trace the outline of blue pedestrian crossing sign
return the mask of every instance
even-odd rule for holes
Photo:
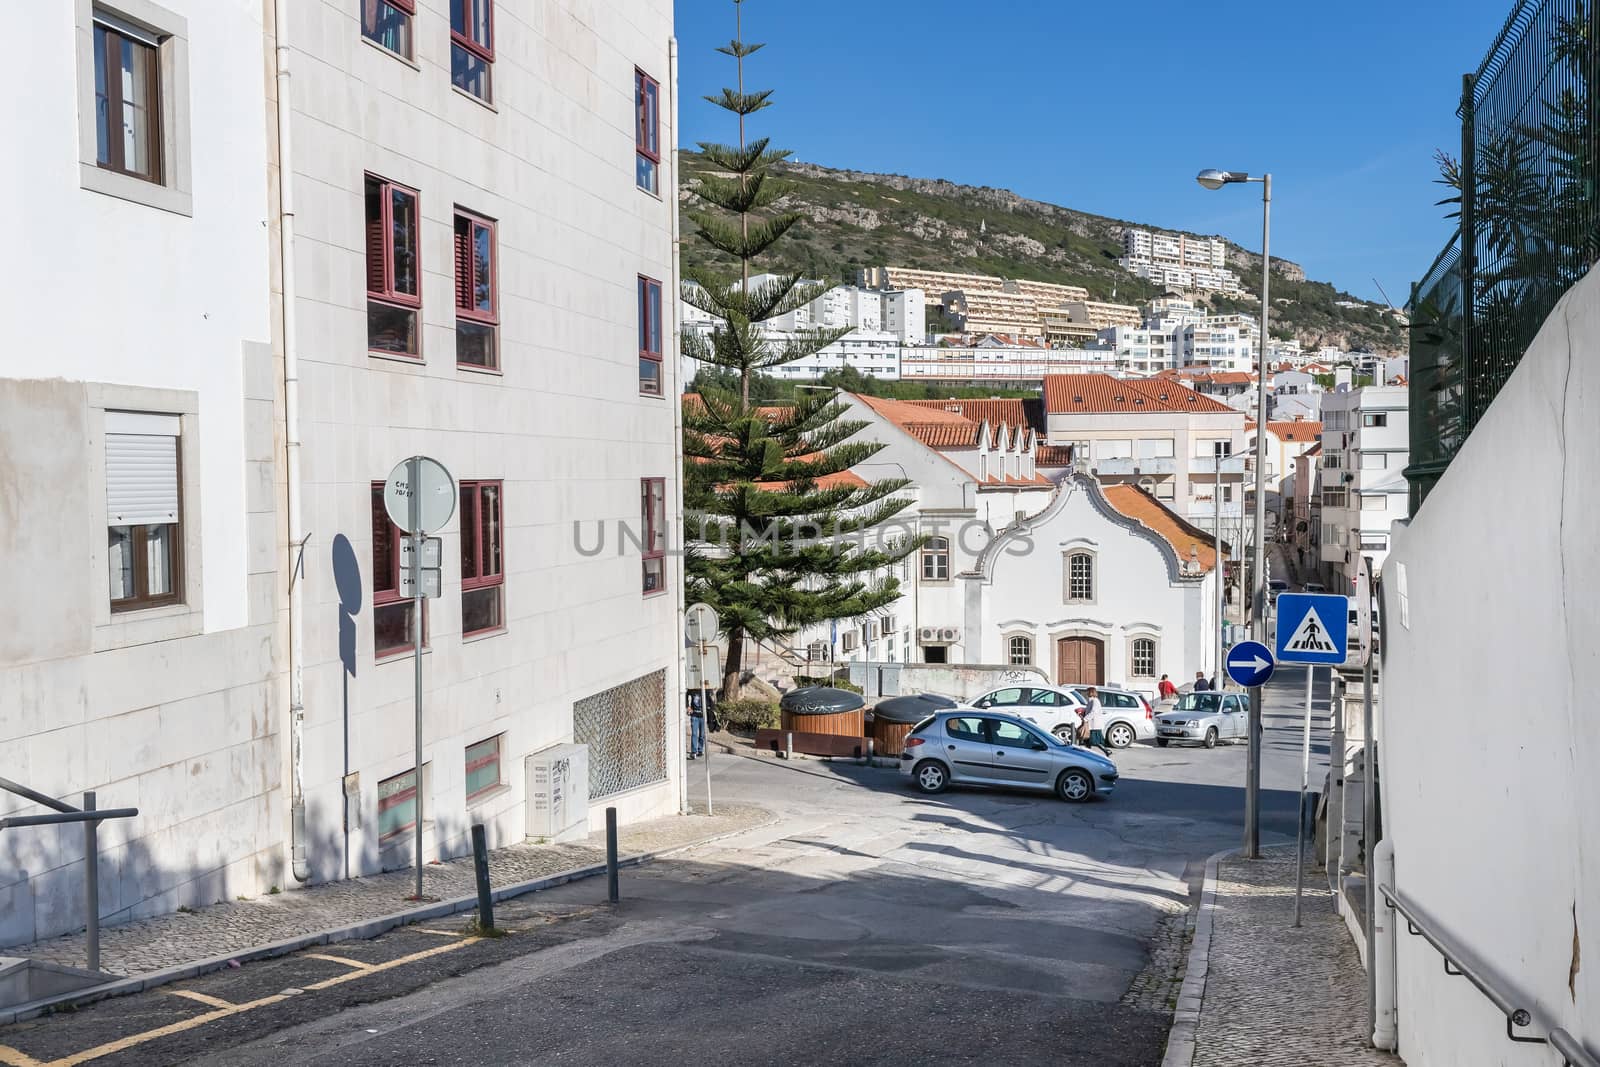
[[[1228,675],[1236,684],[1247,688],[1263,685],[1273,673],[1274,665],[1272,652],[1265,644],[1253,641],[1245,641],[1233,646],[1228,652],[1225,662]]]
[[[1349,602],[1347,597],[1337,594],[1309,594],[1284,592],[1277,597],[1276,658],[1280,663],[1321,664],[1342,664],[1347,657],[1348,620]]]

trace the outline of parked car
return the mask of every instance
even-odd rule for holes
[[[1269,599],[1272,603],[1275,603],[1278,595],[1283,592],[1289,591],[1289,584],[1286,580],[1280,579],[1272,579],[1268,581]]]
[[[1301,590],[1306,593],[1322,594],[1327,592],[1326,586],[1319,582],[1305,582]]]
[[[1155,737],[1155,714],[1153,705],[1143,694],[1122,688],[1099,686],[1096,691],[1107,714],[1103,729],[1105,740],[1110,747],[1119,749],[1128,747],[1138,740],[1148,740]],[[1075,686],[1071,690],[1087,705],[1086,686]]]
[[[1024,719],[1049,732],[1064,742],[1071,743],[1075,740],[1085,701],[1071,689],[1039,683],[1027,685],[1002,687],[978,697],[970,702],[971,706],[983,710],[995,708]]]
[[[1247,694],[1211,691],[1185,693],[1172,710],[1159,716],[1156,723],[1157,746],[1164,747],[1175,741],[1197,742],[1211,749],[1222,739],[1246,738],[1248,729],[1249,698]]]
[[[899,768],[923,794],[938,794],[953,784],[1004,787],[1052,792],[1068,802],[1082,802],[1112,793],[1118,779],[1116,764],[1101,755],[1063,743],[1031,723],[1010,714],[966,708],[938,712],[919,723],[906,739]]]

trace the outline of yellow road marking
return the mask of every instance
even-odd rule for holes
[[[454,942],[442,945],[378,964],[368,965],[365,969],[353,971],[305,986],[306,990],[320,990],[358,978],[364,977],[402,965],[456,950],[481,939],[474,937],[468,937]]]
[[[179,989],[174,989],[166,991],[173,995],[187,998],[215,1008],[232,1008],[237,1004],[198,991]]]
[[[284,994],[275,994],[270,996],[205,1013],[192,1018],[118,1039],[53,1061],[43,1067],[71,1067],[143,1044],[167,1036],[193,1029],[215,1020],[242,1013],[287,999]]]
[[[164,1037],[194,1029],[213,1021],[247,1012],[289,999],[289,994],[275,994],[245,1003],[234,1004],[187,990],[171,990],[175,994],[206,1003],[217,1003],[217,1009],[188,1019],[125,1037],[46,1063],[35,1060],[14,1049],[0,1045],[0,1063],[8,1067],[72,1067]],[[313,954],[303,955],[352,965],[350,971],[305,987],[306,991],[323,989],[462,948],[482,938],[463,936],[458,940],[378,964],[367,964],[341,957]]]
[[[360,970],[369,970],[374,966],[365,962],[341,956],[321,953],[302,953],[302,958],[316,959],[345,965]]]

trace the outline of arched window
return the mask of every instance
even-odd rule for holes
[[[1032,665],[1033,659],[1033,643],[1031,638],[1024,636],[1014,636],[1009,639],[1008,646],[1008,662],[1012,665]]]
[[[1067,556],[1067,601],[1094,601],[1095,595],[1094,555],[1088,552],[1073,552]]]
[[[921,551],[922,577],[924,581],[947,581],[949,577],[949,540],[941,537],[928,538]]]
[[[1157,651],[1156,640],[1146,637],[1133,639],[1131,647],[1131,673],[1134,678],[1152,678],[1156,676],[1157,670],[1156,655]]]

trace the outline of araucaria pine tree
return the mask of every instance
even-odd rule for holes
[[[743,61],[763,46],[742,41],[741,0],[735,0],[736,38],[718,51],[735,59],[738,83],[707,99],[738,117],[738,145],[700,144],[712,171],[693,184],[697,236],[738,264],[738,276],[711,269],[686,270],[683,299],[720,320],[709,337],[685,331],[681,341],[686,355],[739,375],[737,394],[707,388],[684,401],[685,527],[687,598],[707,602],[719,612],[728,641],[722,689],[724,700],[738,696],[745,638],[769,643],[816,623],[865,615],[892,604],[899,596],[898,582],[888,571],[918,544],[909,536],[887,542],[879,533],[884,523],[911,503],[895,494],[908,483],[903,478],[865,482],[849,471],[882,448],[876,443],[851,440],[867,423],[842,418],[848,409],[831,390],[804,391],[793,407],[761,408],[750,404],[750,380],[757,371],[812,355],[849,331],[821,329],[788,331],[782,340],[769,337],[762,324],[806,305],[826,291],[826,284],[804,283],[798,274],[781,273],[752,286],[758,260],[801,219],[797,213],[770,210],[785,190],[768,172],[789,153],[769,148],[768,138],[746,141],[746,119],[770,105],[771,90],[745,93]]]

